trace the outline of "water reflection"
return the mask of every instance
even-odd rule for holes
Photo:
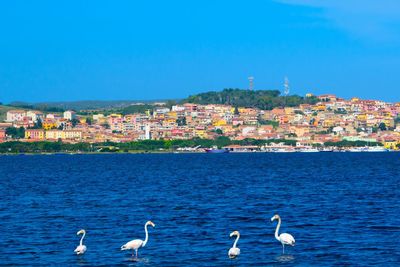
[[[274,259],[277,259],[275,260],[281,263],[286,263],[294,261],[295,257],[293,255],[289,255],[286,254],[278,256]]]

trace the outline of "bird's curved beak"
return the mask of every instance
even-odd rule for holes
[[[275,216],[274,215],[271,219],[271,222],[275,220]]]
[[[235,232],[230,233],[230,237],[231,237],[235,234],[234,233]]]

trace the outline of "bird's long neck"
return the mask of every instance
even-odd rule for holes
[[[279,231],[281,224],[281,220],[282,219],[278,218],[278,222],[275,232],[275,237],[278,241],[279,239]]]
[[[80,240],[80,246],[82,246],[83,242],[83,240],[85,236],[86,233],[84,232]]]
[[[142,246],[144,247],[147,243],[148,241],[148,228],[147,230],[148,224],[145,224],[145,239]]]
[[[240,234],[238,234],[236,239],[233,245],[233,248],[236,248],[238,240],[239,240],[240,236]]]

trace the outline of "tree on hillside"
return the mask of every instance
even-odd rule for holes
[[[234,113],[234,115],[240,115],[240,114],[239,110],[237,106],[235,106]]]
[[[185,103],[210,104],[224,104],[245,107],[252,107],[266,110],[270,110],[276,107],[281,107],[286,106],[293,107],[304,103],[313,104],[319,100],[315,97],[309,97],[305,98],[297,95],[284,96],[280,96],[280,90],[259,90],[253,91],[237,89],[225,89],[219,92],[213,91],[191,96],[181,102]]]
[[[186,121],[186,117],[180,117],[182,118],[178,118],[176,121],[176,122],[178,125],[179,126],[183,126],[187,124]]]
[[[79,122],[79,120],[75,118],[74,117],[71,121],[72,126],[75,127]]]
[[[226,146],[230,145],[231,143],[231,142],[230,138],[229,138],[225,136],[218,136],[214,141],[216,146],[220,148]]]
[[[100,125],[106,129],[110,129],[110,125],[107,123],[102,124]]]
[[[386,124],[382,122],[382,123],[379,124],[378,128],[382,131],[386,131],[387,129]]]
[[[17,128],[13,127],[10,127],[6,128],[6,135],[10,136],[14,139],[18,139],[26,137],[25,136],[25,131],[24,127]]]

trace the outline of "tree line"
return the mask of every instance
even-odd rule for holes
[[[64,143],[60,141],[54,142],[47,141],[29,142],[12,141],[8,142],[0,143],[0,153],[43,153],[66,152],[119,152],[142,151],[172,151],[179,148],[190,147],[198,147],[207,148],[215,146],[220,148],[226,146],[234,144],[239,145],[253,145],[260,146],[273,143],[282,143],[293,146],[296,144],[296,140],[280,139],[258,140],[257,139],[231,140],[228,137],[220,136],[215,139],[204,139],[196,138],[188,140],[144,140],[121,143],[110,142],[98,143],[85,143],[83,142],[74,144]]]
[[[281,96],[280,90],[253,90],[255,91],[228,88],[221,91],[213,91],[190,96],[182,101],[182,103],[209,104],[222,104],[243,107],[248,107],[257,108],[265,110],[271,110],[278,107],[295,107],[301,104],[314,104],[318,102],[318,100],[315,96],[307,97],[303,97],[296,95]]]
[[[262,140],[249,138],[241,140],[232,140],[224,136],[220,136],[215,139],[203,139],[197,138],[186,140],[144,140],[121,143],[110,142],[98,143],[85,143],[83,142],[74,144],[64,143],[60,141],[56,142],[45,141],[31,142],[25,142],[15,141],[0,143],[0,153],[43,153],[66,152],[118,152],[151,151],[172,151],[179,148],[190,147],[198,147],[207,148],[215,146],[219,148],[230,145],[243,145],[261,146],[280,143],[291,146],[296,146],[296,140],[292,139],[274,139]],[[329,147],[353,147],[376,146],[382,146],[382,144],[378,142],[354,141],[348,141],[345,140],[337,142],[328,142],[324,143],[324,146]]]

